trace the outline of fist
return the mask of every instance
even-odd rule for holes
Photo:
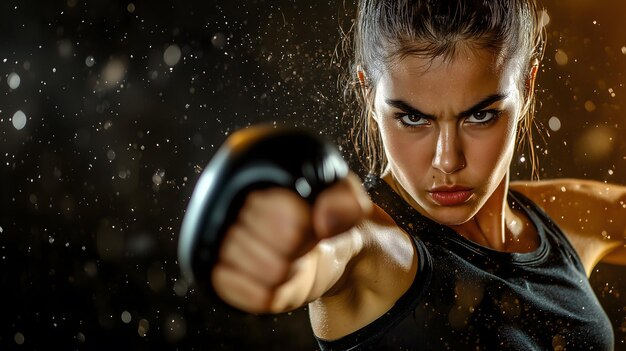
[[[228,229],[221,247],[217,262],[212,272],[212,283],[216,292],[223,300],[237,308],[253,313],[274,312],[273,302],[278,289],[298,273],[298,260],[309,252],[323,239],[342,234],[356,225],[370,213],[372,205],[355,175],[351,175],[322,192],[311,206],[296,193],[285,188],[272,188],[252,192],[248,195],[235,223]],[[310,282],[315,277],[306,277],[297,281]]]

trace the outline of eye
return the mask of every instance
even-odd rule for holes
[[[467,117],[465,121],[468,123],[479,124],[486,124],[495,121],[496,118],[500,115],[500,111],[488,110],[486,111],[481,111],[472,113],[471,115]]]
[[[430,125],[430,122],[426,119],[417,115],[411,114],[403,114],[405,115],[400,115],[398,118],[404,125],[413,127],[415,126],[419,126]]]

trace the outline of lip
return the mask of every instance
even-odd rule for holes
[[[453,186],[446,186],[434,188],[428,191],[429,194],[434,201],[438,204],[442,206],[454,206],[459,205],[466,202],[473,194],[472,189],[464,186],[455,185]]]

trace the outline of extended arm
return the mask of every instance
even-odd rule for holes
[[[238,219],[226,234],[212,278],[214,288],[220,297],[237,308],[254,313],[278,313],[296,308],[321,296],[339,281],[345,273],[349,262],[363,250],[363,244],[359,232],[351,229],[370,212],[371,204],[354,176],[328,189],[321,194],[311,209],[302,198],[290,190],[275,188],[251,193],[239,213]]]
[[[417,271],[417,258],[411,238],[397,226],[391,217],[378,207],[372,206],[368,199],[359,201],[345,185],[321,194],[312,211],[297,196],[283,189],[262,191],[252,196],[244,207],[237,225],[247,229],[234,229],[228,232],[212,280],[217,294],[228,303],[245,311],[256,313],[278,313],[292,310],[308,303],[313,330],[317,336],[327,339],[334,339],[363,327],[389,310],[400,296],[409,288]],[[332,221],[339,225],[329,232],[323,223],[334,217]],[[292,229],[284,231],[285,223],[298,219]],[[312,227],[308,217],[312,213]]]

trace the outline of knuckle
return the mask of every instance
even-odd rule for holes
[[[265,267],[263,274],[269,281],[270,285],[276,286],[285,281],[289,273],[291,265],[288,261],[278,258],[273,262]]]
[[[254,278],[246,276],[226,265],[218,265],[213,269],[212,282],[215,291],[218,296],[227,303],[233,306],[252,313],[263,313],[270,310],[275,289],[266,287],[261,284]]]
[[[251,192],[246,198],[244,207],[239,214],[238,223],[249,231],[251,235],[260,239],[284,255],[290,255],[299,249],[306,240],[310,228],[311,208],[305,200],[291,190],[282,188],[270,188]]]
[[[260,313],[269,311],[270,307],[271,307],[274,294],[274,291],[270,289],[259,289],[256,294],[250,295],[250,302],[253,306],[251,309],[255,312]]]
[[[279,240],[281,245],[283,249],[286,253],[290,253],[296,250],[302,241],[298,232],[295,228],[286,228],[281,231]]]
[[[237,225],[232,225],[227,231],[222,242],[221,247],[219,251],[218,259],[223,260],[228,258],[233,255],[236,250],[236,247],[240,237],[242,235],[241,228]]]

